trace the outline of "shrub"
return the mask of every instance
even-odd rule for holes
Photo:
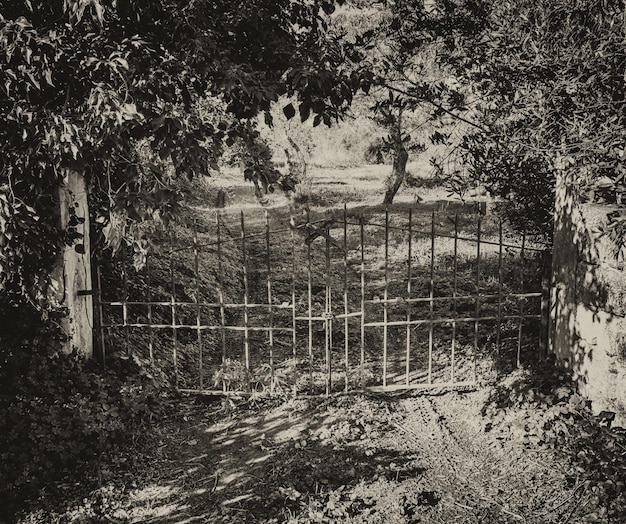
[[[50,492],[56,482],[70,478],[73,484],[96,478],[101,465],[113,462],[125,451],[130,451],[145,442],[151,420],[163,411],[162,394],[165,389],[159,377],[146,365],[136,358],[116,357],[110,360],[105,370],[95,362],[86,362],[78,357],[59,354],[38,355],[36,350],[25,360],[25,353],[11,352],[8,361],[20,359],[22,364],[5,366],[0,371],[0,418],[3,422],[0,431],[0,505],[5,515],[11,515],[44,490]],[[15,373],[16,368],[22,370],[19,375]]]

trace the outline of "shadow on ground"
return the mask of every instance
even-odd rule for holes
[[[323,499],[324,494],[376,480],[398,482],[419,477],[424,471],[417,463],[417,457],[411,453],[371,447],[385,418],[385,413],[364,412],[362,417],[345,417],[345,411],[320,410],[318,404],[302,401],[292,401],[274,409],[232,411],[208,405],[206,417],[200,412],[193,424],[182,430],[176,442],[167,452],[162,466],[163,476],[156,483],[147,485],[131,493],[126,515],[131,521],[170,523],[197,522],[248,522],[288,520],[289,516],[301,512],[309,502],[309,494]],[[368,502],[354,495],[348,503],[344,500],[341,511],[344,517],[365,511]],[[435,506],[438,500],[435,493],[417,493],[417,505]]]

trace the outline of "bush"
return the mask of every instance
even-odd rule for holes
[[[115,462],[122,452],[128,452],[145,442],[151,420],[165,408],[162,399],[164,389],[160,379],[145,365],[135,358],[117,357],[108,362],[106,370],[94,362],[87,362],[77,357],[58,354],[43,356],[31,355],[29,364],[25,367],[22,354],[22,366],[4,366],[0,373],[0,418],[3,422],[0,431],[0,506],[5,517],[15,513],[31,499],[38,497],[45,491],[49,493],[57,482],[71,479],[72,484],[87,482],[96,477],[101,465]],[[23,373],[18,377],[13,371],[21,368]],[[12,377],[7,377],[7,370],[12,370]]]

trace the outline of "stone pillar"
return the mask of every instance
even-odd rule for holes
[[[609,270],[606,264],[606,254],[601,254],[599,240],[593,237],[587,223],[591,217],[579,201],[575,176],[559,169],[556,179],[555,217],[553,247],[550,334],[551,351],[555,356],[558,365],[566,369],[577,384],[579,393],[592,401],[592,410],[597,413],[603,410],[616,412],[615,424],[626,424],[626,367],[624,360],[626,346],[621,341],[626,338],[626,320],[614,314],[615,305],[609,302],[621,304],[625,288],[623,274],[616,270]],[[606,217],[606,210],[595,211]],[[607,245],[603,251],[610,251]]]

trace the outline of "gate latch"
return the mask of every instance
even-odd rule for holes
[[[335,318],[335,314],[332,312],[324,312],[323,317],[327,319],[331,320]]]

